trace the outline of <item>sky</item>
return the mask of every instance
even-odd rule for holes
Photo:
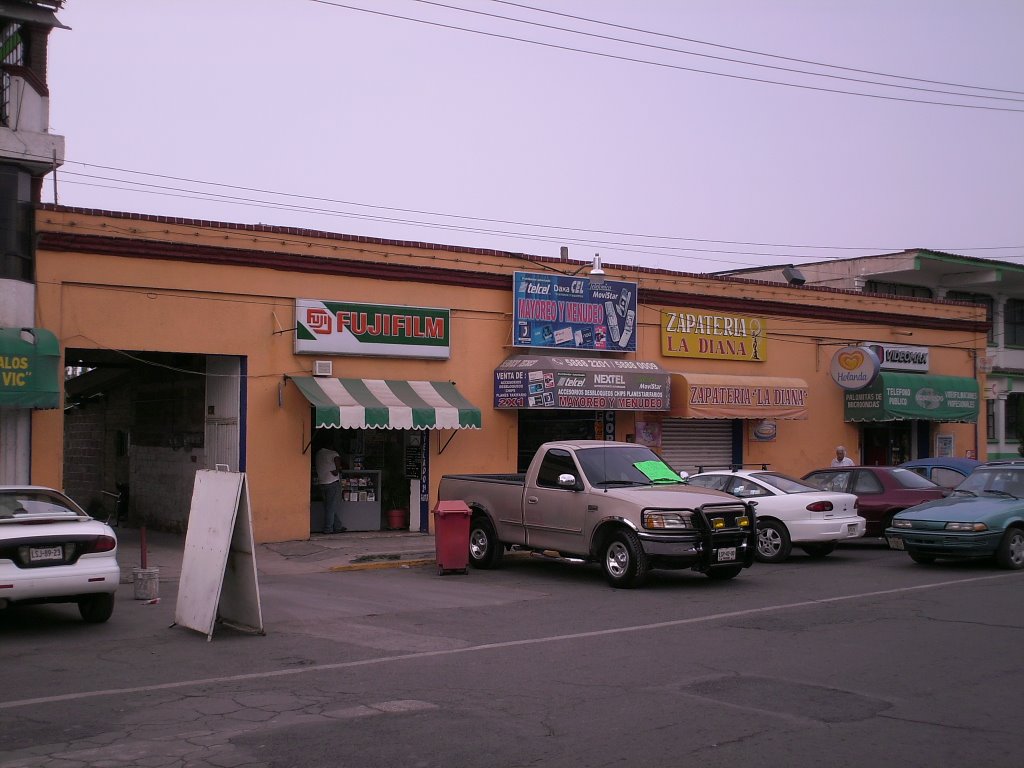
[[[920,247],[1024,265],[1024,2],[1013,0],[529,0],[518,3],[490,0],[350,0],[68,0],[49,39],[50,130],[66,137],[66,161],[57,173],[56,200],[63,205],[211,220],[284,226],[556,257],[564,245],[574,260],[657,267],[700,273],[886,253]],[[47,178],[43,201],[53,202],[53,181]]]

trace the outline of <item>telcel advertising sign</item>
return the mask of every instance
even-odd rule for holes
[[[597,350],[621,352],[636,352],[637,284],[623,281],[606,281],[599,286],[593,284],[588,277],[556,274],[516,272],[514,276],[514,347]]]
[[[295,354],[339,354],[448,359],[450,355],[450,310],[446,309],[383,305],[310,299],[296,299]]]

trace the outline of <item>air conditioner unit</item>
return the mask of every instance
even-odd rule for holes
[[[313,375],[321,377],[329,377],[333,376],[333,363],[329,360],[315,360],[313,367]]]

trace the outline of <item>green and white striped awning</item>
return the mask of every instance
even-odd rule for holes
[[[326,377],[291,377],[314,409],[314,426],[318,428],[427,429],[481,428],[481,411],[471,403],[449,382],[364,379],[342,379]]]

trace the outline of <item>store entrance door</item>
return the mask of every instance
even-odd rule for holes
[[[889,466],[896,465],[911,458],[912,438],[912,421],[893,421],[874,424],[863,428],[863,464],[869,466]]]
[[[380,429],[340,429],[318,428],[315,432],[312,462],[313,477],[311,499],[311,532],[318,532],[323,526],[322,492],[315,476],[315,451],[324,445],[338,452],[343,467],[337,503],[338,524],[350,531],[367,531],[391,529],[408,529],[411,509],[419,509],[419,499],[411,499],[410,457],[422,457],[422,434],[414,430]],[[415,469],[418,476],[419,465]]]
[[[525,472],[540,445],[548,441],[563,440],[598,439],[598,435],[604,438],[604,411],[549,409],[523,409],[519,411],[517,472]]]

